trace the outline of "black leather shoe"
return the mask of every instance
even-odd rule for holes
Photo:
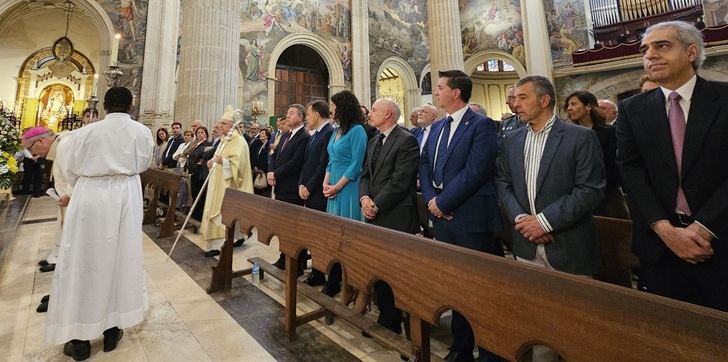
[[[340,285],[333,285],[325,284],[321,291],[324,294],[330,297],[333,297],[339,293],[341,289]]]
[[[233,245],[235,247],[239,247],[243,245],[245,241],[245,238],[241,238],[237,240],[236,240]]]
[[[325,284],[325,277],[315,275],[312,271],[304,281],[307,285],[314,287],[315,286],[320,286]]]
[[[63,353],[67,356],[71,357],[76,361],[82,361],[88,359],[90,356],[90,341],[71,340],[64,345]]]
[[[103,352],[110,352],[114,350],[117,346],[119,341],[123,338],[123,330],[115,327],[109,329],[104,332],[104,345]]]
[[[282,253],[281,255],[277,261],[273,264],[274,266],[281,270],[285,270],[285,259]]]
[[[54,271],[55,269],[56,264],[47,264],[49,265],[41,266],[39,269],[39,271],[43,273],[48,272]]]
[[[45,295],[45,297],[44,295],[40,301],[42,303],[47,303],[49,301],[50,295]]]
[[[210,257],[218,256],[221,254],[220,250],[211,250],[204,253],[204,256],[209,258]]]
[[[446,356],[445,360],[448,362],[472,362],[475,360],[471,352],[468,357],[468,353],[462,354],[461,354],[452,350],[450,350],[450,351]]]
[[[48,302],[43,302],[39,304],[36,310],[36,312],[40,313],[44,313],[47,312],[48,306]]]
[[[39,266],[44,266],[49,265],[49,262],[48,261],[44,259],[45,260],[40,260],[38,263]]]

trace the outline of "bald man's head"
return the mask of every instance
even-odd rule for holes
[[[418,120],[420,127],[428,127],[436,120],[438,111],[436,107],[430,104],[426,104],[421,107],[420,116]]]
[[[372,108],[369,114],[369,124],[374,127],[382,131],[389,129],[392,126],[397,123],[400,116],[400,110],[398,105],[390,99],[384,98],[376,101],[372,106]]]

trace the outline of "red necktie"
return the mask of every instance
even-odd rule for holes
[[[668,116],[677,168],[679,179],[681,178],[682,156],[686,124],[685,114],[679,103],[681,97],[679,93],[673,91],[669,96],[669,105]],[[691,212],[681,185],[681,180],[678,186],[676,208],[689,216]]]

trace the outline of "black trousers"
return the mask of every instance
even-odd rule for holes
[[[193,199],[194,200],[200,192],[204,179],[201,173],[193,173],[190,177],[190,186]],[[192,213],[191,217],[197,221],[201,221],[204,209],[205,202],[206,198],[206,190],[204,190],[200,199]]]
[[[437,240],[498,256],[504,256],[503,248],[501,243],[494,239],[493,232],[465,232],[462,227],[444,219],[439,219],[434,222],[434,235]],[[472,352],[475,346],[474,335],[471,327],[466,318],[458,312],[453,309],[451,329],[453,337],[453,343],[450,350],[464,360],[472,360]],[[481,349],[481,355],[486,354],[486,359],[491,360],[498,357],[487,351]]]
[[[728,248],[721,245],[722,240],[714,240],[712,243],[715,254],[704,262],[696,264],[691,264],[681,259],[670,250],[666,249],[660,260],[654,264],[643,263],[640,267],[638,288],[643,291],[723,311],[728,313]],[[672,221],[673,225],[681,227],[679,223]]]
[[[26,194],[31,194],[31,188],[33,189],[32,193],[40,196],[42,184],[45,159],[40,158],[36,160],[25,158],[23,161],[23,167],[24,171],[22,183],[22,191]]]

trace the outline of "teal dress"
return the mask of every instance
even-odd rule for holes
[[[367,137],[363,127],[360,125],[355,125],[344,135],[337,139],[337,133],[334,133],[330,139],[327,149],[329,156],[329,161],[326,171],[330,174],[329,181],[330,185],[334,185],[340,180],[342,176],[346,177],[349,181],[343,189],[338,192],[334,198],[329,198],[327,205],[327,213],[356,220],[363,221],[359,199],[359,177],[361,173],[367,146]]]

